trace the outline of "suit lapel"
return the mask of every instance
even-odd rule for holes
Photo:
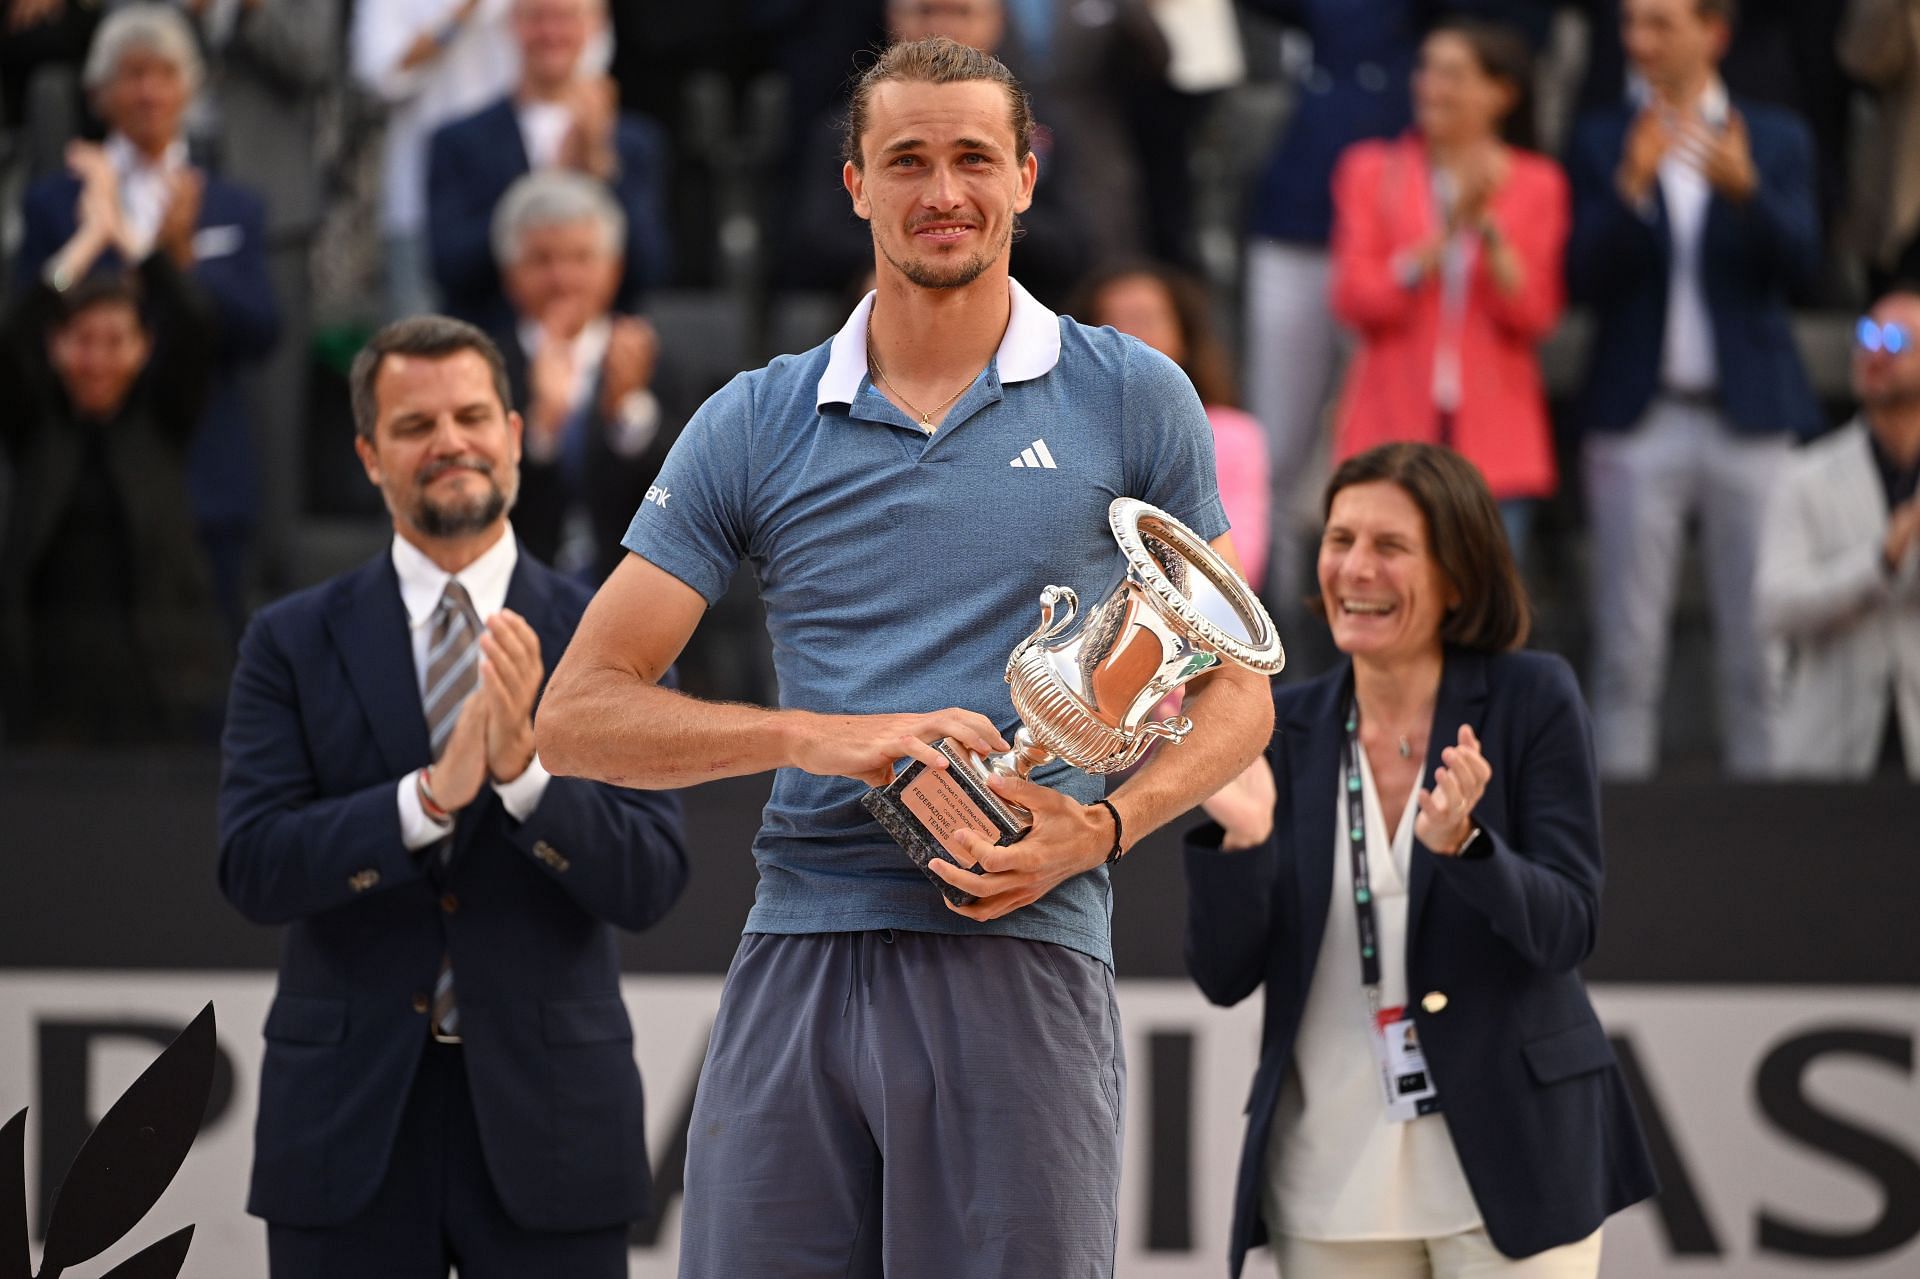
[[[1441,752],[1456,743],[1461,724],[1471,725],[1477,735],[1483,735],[1487,691],[1486,655],[1448,647],[1445,653],[1442,679],[1429,736],[1429,745],[1422,785],[1430,788],[1432,775],[1442,765]],[[1433,876],[1432,855],[1420,856],[1417,848],[1410,869],[1408,931],[1409,945],[1417,937],[1422,907]]]
[[[431,761],[430,743],[413,658],[410,633],[391,556],[384,551],[350,579],[340,607],[327,611],[326,622],[335,646],[342,655],[350,681],[387,769],[396,776]]]
[[[1344,666],[1320,678],[1312,697],[1303,697],[1289,717],[1283,736],[1291,785],[1289,797],[1294,864],[1300,903],[1298,942],[1300,993],[1304,999],[1324,936],[1333,882],[1336,790],[1344,741],[1345,709],[1352,687],[1350,666]]]

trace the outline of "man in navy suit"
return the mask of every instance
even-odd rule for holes
[[[1595,650],[1592,692],[1600,767],[1611,778],[1645,778],[1656,766],[1669,625],[1690,516],[1700,517],[1715,626],[1725,764],[1736,775],[1760,775],[1768,768],[1768,675],[1753,590],[1759,531],[1767,494],[1795,439],[1817,433],[1822,420],[1791,333],[1788,296],[1809,286],[1821,263],[1811,148],[1806,126],[1788,112],[1729,97],[1716,69],[1731,36],[1732,0],[1624,0],[1622,41],[1645,86],[1639,104],[1594,113],[1578,124],[1568,160],[1576,207],[1568,264],[1572,293],[1593,309],[1596,331],[1581,412],[1592,543]]]
[[[267,1220],[272,1273],[279,1279],[356,1274],[443,1279],[451,1263],[465,1279],[543,1274],[625,1276],[627,1224],[645,1210],[650,1184],[643,1107],[613,928],[644,929],[669,909],[686,880],[675,797],[549,776],[534,751],[531,711],[589,596],[521,551],[506,518],[517,488],[522,420],[508,409],[500,354],[478,330],[442,316],[401,320],[375,335],[351,372],[359,458],[394,516],[392,547],[361,568],[263,609],[247,630],[230,698],[220,799],[221,887],[250,920],[287,926],[278,990],[267,1023],[249,1211]]]
[[[522,60],[522,79],[513,94],[436,132],[429,146],[428,225],[432,270],[447,312],[491,330],[511,320],[490,238],[494,209],[514,180],[531,171],[561,167],[588,174],[607,186],[626,216],[625,269],[619,300],[622,309],[633,309],[642,290],[665,279],[669,257],[664,209],[667,156],[662,130],[641,116],[619,110],[612,79],[585,71],[590,48],[605,31],[605,0],[514,0],[512,23]]]
[[[103,253],[94,270],[119,271],[131,264],[125,258],[164,251],[212,303],[217,333],[217,364],[207,407],[189,447],[187,480],[194,514],[211,563],[221,604],[236,632],[243,613],[249,544],[259,518],[260,490],[240,372],[272,351],[278,336],[279,318],[264,253],[264,209],[256,194],[194,168],[188,158],[181,123],[205,75],[191,27],[174,7],[139,3],[117,11],[100,24],[82,74],[95,109],[109,127],[104,148],[134,250]],[[51,259],[78,229],[79,168],[98,167],[81,159],[72,172],[49,175],[27,188],[23,206],[23,236],[12,274],[16,294],[57,265]],[[49,278],[57,290],[73,281]]]

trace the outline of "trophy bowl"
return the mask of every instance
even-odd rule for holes
[[[1051,584],[1040,593],[1040,624],[1010,653],[1005,675],[1020,722],[1008,751],[982,757],[949,738],[933,744],[950,762],[944,771],[914,760],[886,786],[863,795],[863,805],[956,905],[976,900],[933,874],[927,863],[935,856],[968,867],[952,844],[959,830],[970,830],[1000,845],[1015,842],[1031,827],[1031,814],[995,794],[985,783],[990,773],[1027,778],[1035,768],[1056,759],[1096,776],[1135,765],[1156,741],[1179,743],[1194,727],[1184,715],[1149,718],[1170,692],[1226,661],[1269,676],[1283,669],[1284,653],[1271,619],[1245,580],[1204,540],[1173,516],[1136,498],[1116,498],[1109,507],[1109,525],[1125,560],[1120,580],[1097,606],[1082,613],[1075,590]]]

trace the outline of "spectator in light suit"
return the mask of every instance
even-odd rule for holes
[[[521,54],[522,73],[515,92],[439,129],[429,145],[427,219],[433,273],[447,312],[486,328],[505,321],[508,309],[490,240],[494,211],[510,184],[528,172],[562,168],[587,175],[606,186],[625,216],[624,271],[619,294],[621,309],[632,309],[644,288],[662,283],[669,270],[669,256],[664,209],[668,159],[664,135],[652,121],[619,109],[613,80],[590,68],[589,54],[605,29],[605,0],[513,0],[510,25]]]
[[[1769,506],[1757,575],[1761,618],[1771,636],[1785,644],[1785,681],[1774,743],[1776,773],[1783,776],[1859,779],[1877,771],[1920,779],[1920,494],[1920,283],[1906,283],[1884,296],[1859,323],[1851,376],[1862,411],[1850,425],[1807,446],[1793,458]]]
[[[264,609],[247,629],[229,703],[219,810],[221,888],[250,921],[287,927],[277,995],[268,1014],[249,1211],[266,1219],[274,1279],[326,1279],[362,1275],[518,1279],[535,1273],[606,1279],[627,1274],[627,1227],[646,1207],[651,1178],[630,1023],[620,996],[615,928],[644,929],[671,907],[687,875],[676,797],[549,776],[534,749],[531,713],[587,602],[588,593],[523,553],[506,518],[517,488],[521,419],[509,410],[499,352],[470,325],[427,315],[379,331],[352,368],[357,453],[393,516],[393,544],[363,566]]]
[[[215,312],[218,359],[208,407],[189,447],[188,481],[199,532],[211,562],[222,607],[237,633],[260,500],[256,456],[241,377],[244,368],[271,353],[278,337],[279,313],[265,264],[263,205],[255,194],[192,165],[180,125],[203,78],[203,66],[191,28],[177,10],[165,5],[135,3],[110,15],[97,30],[82,77],[109,131],[104,146],[128,230],[127,251],[138,257],[157,246],[207,295]],[[82,178],[70,172],[51,175],[30,186],[24,196],[23,236],[14,271],[14,290],[25,289],[76,231]],[[103,252],[94,269],[119,270],[129,264],[123,251]]]
[[[1821,257],[1809,131],[1787,111],[1729,97],[1716,69],[1731,36],[1732,0],[1624,0],[1622,40],[1648,88],[1645,102],[1595,112],[1578,122],[1568,160],[1576,207],[1567,267],[1573,296],[1591,307],[1597,324],[1580,412],[1592,537],[1595,737],[1602,772],[1620,779],[1645,778],[1655,769],[1671,615],[1691,516],[1700,516],[1706,575],[1714,617],[1724,765],[1733,775],[1760,776],[1770,767],[1767,669],[1753,586],[1763,504],[1794,440],[1817,432],[1822,420],[1792,335],[1786,298],[1817,275]]]

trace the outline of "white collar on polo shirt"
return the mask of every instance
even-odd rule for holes
[[[483,621],[503,607],[517,560],[517,544],[510,525],[506,525],[497,541],[457,574],[449,574],[412,543],[397,534],[393,537],[391,553],[410,627],[416,630],[430,621],[450,578],[457,578],[467,590],[476,613]]]
[[[994,358],[1001,384],[1031,380],[1045,375],[1058,364],[1061,346],[1058,316],[1033,298],[1017,281],[1009,277],[1010,319]],[[867,372],[867,328],[876,293],[869,291],[833,339],[827,368],[817,384],[817,407],[852,403]]]

